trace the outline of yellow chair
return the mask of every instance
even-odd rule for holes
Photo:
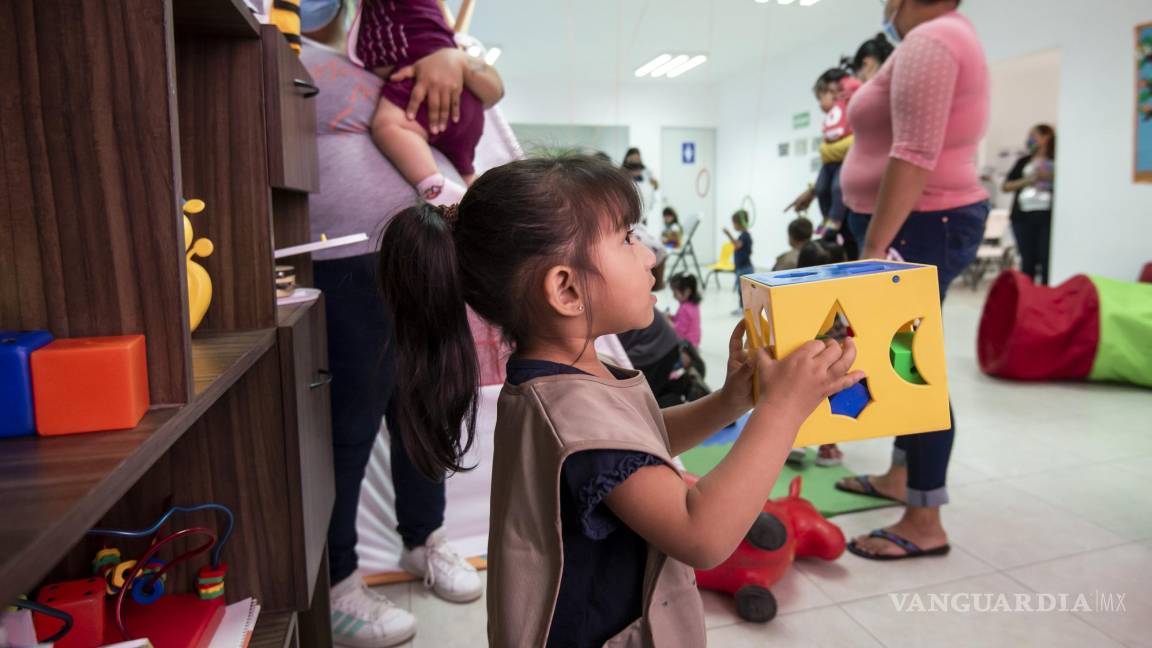
[[[730,241],[722,244],[718,262],[707,267],[710,273],[703,283],[706,290],[710,279],[720,273],[735,273],[734,256],[734,244]],[[720,287],[719,279],[717,277],[717,286]]]

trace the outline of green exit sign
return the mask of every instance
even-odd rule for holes
[[[793,128],[797,130],[807,128],[811,125],[811,117],[810,112],[803,112],[801,113],[794,114],[792,118]]]

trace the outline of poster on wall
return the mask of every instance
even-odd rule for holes
[[[1152,23],[1147,23],[1136,27],[1136,105],[1134,181],[1144,183],[1152,183]]]

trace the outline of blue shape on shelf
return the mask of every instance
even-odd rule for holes
[[[857,418],[860,414],[871,401],[871,395],[864,380],[830,397],[831,410],[833,414]]]
[[[884,261],[860,261],[854,262],[811,267],[798,270],[789,270],[749,275],[751,279],[770,287],[779,287],[839,279],[858,276],[914,269],[920,267],[914,264]]]
[[[53,337],[48,331],[0,331],[0,438],[35,435],[35,425],[32,388],[30,370],[30,356],[32,352],[53,341]]]

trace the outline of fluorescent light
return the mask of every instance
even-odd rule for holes
[[[770,0],[755,0],[756,3],[763,4],[770,2]]]
[[[800,6],[811,6],[820,1],[818,0],[800,0]]]
[[[672,55],[665,53],[658,56],[636,69],[634,73],[636,77],[641,77],[646,76],[654,70],[672,60]]]
[[[667,73],[667,78],[675,78],[696,67],[706,62],[708,56],[702,55],[698,55],[689,59],[688,61],[672,70]]]
[[[651,71],[650,76],[654,78],[658,78],[666,74],[676,68],[686,63],[690,58],[687,54],[682,54],[676,56],[669,61]]]
[[[487,52],[484,58],[486,63],[491,66],[498,60],[502,53],[502,49],[499,47],[491,47]]]
[[[787,5],[791,4],[796,1],[794,0],[777,0],[778,4],[781,5]]]

